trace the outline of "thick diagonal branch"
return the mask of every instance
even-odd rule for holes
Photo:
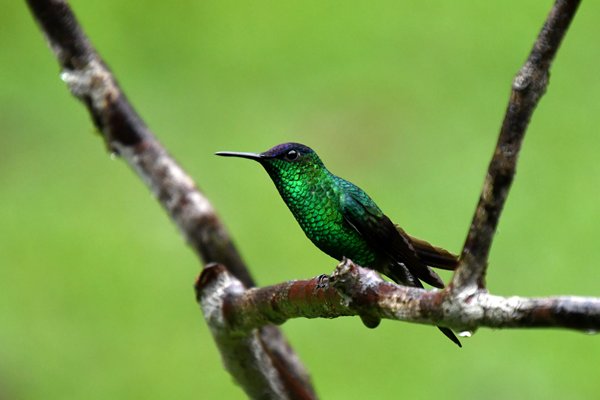
[[[254,282],[227,232],[209,201],[198,189],[193,181],[167,152],[151,133],[125,96],[111,72],[90,43],[65,0],[27,0],[28,4],[57,58],[62,69],[61,77],[68,85],[72,93],[85,103],[96,126],[103,136],[108,147],[122,157],[138,174],[154,194],[184,235],[190,245],[205,263],[216,262],[224,264],[233,275],[247,287],[253,286]],[[315,398],[308,374],[279,331],[274,326],[264,326],[255,335],[255,341],[244,342],[245,351],[260,355],[256,361],[264,364],[246,367],[260,369],[267,379],[261,381],[255,380],[251,389],[274,398]],[[235,376],[239,382],[248,382],[239,376]],[[263,387],[256,384],[262,381]]]
[[[224,341],[251,337],[254,329],[269,323],[281,324],[291,318],[330,318],[367,314],[372,317],[449,327],[457,331],[473,331],[480,327],[503,328],[536,328],[547,327],[566,328],[588,332],[600,330],[600,298],[568,296],[542,298],[504,297],[492,295],[483,289],[467,294],[460,294],[447,290],[427,290],[396,285],[382,280],[375,272],[355,265],[349,260],[343,260],[331,276],[324,275],[308,280],[292,281],[272,286],[247,290],[221,266],[215,264],[204,271],[197,287],[198,297],[206,313],[219,316],[221,329],[219,337]],[[204,288],[209,284],[221,287],[205,295]],[[218,299],[209,297],[220,292]]]
[[[557,0],[554,5],[524,65],[514,79],[510,98],[493,158],[490,163],[480,197],[461,256],[461,263],[453,278],[452,286],[459,291],[469,287],[473,289],[485,287],[485,276],[489,252],[502,210],[515,174],[517,161],[522,142],[531,117],[548,84],[550,66],[566,33],[581,0]]]
[[[192,180],[155,138],[128,101],[111,72],[87,39],[65,0],[27,0],[30,8],[41,27],[62,68],[61,76],[73,94],[85,103],[95,124],[110,149],[123,157],[135,170],[152,191],[186,237],[189,244],[205,262],[219,262],[227,265],[231,272],[247,286],[253,286],[254,282],[208,199],[198,190]]]

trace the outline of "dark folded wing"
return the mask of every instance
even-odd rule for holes
[[[391,221],[363,191],[346,181],[349,186],[341,196],[341,207],[345,221],[359,233],[372,246],[378,249],[395,261],[404,265],[397,265],[403,271],[407,269],[409,273],[429,284],[439,288],[443,288],[443,282],[439,276],[429,268],[419,256],[410,237],[402,230],[397,230],[395,225]],[[451,330],[445,327],[438,327],[442,333],[460,347],[461,343]],[[425,249],[431,253],[430,247],[436,249],[428,243],[417,239],[417,247]],[[418,287],[422,287],[421,283],[416,279],[410,279]],[[399,275],[407,275],[402,271]]]
[[[409,272],[418,278],[431,285],[439,288],[443,287],[443,282],[438,275],[429,268],[418,256],[409,238],[404,234],[398,231],[391,221],[364,192],[354,186],[355,190],[345,190],[341,197],[341,209],[347,223],[351,226],[372,246],[390,257],[390,259],[405,265]]]

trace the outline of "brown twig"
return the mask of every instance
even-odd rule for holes
[[[192,180],[155,138],[128,101],[111,72],[90,43],[65,0],[27,0],[28,4],[57,58],[62,69],[62,77],[74,95],[84,102],[110,150],[120,155],[138,174],[147,185],[185,236],[189,244],[205,263],[216,262],[224,264],[235,278],[247,287],[255,286],[253,280],[227,232],[209,201],[198,189]],[[315,398],[308,374],[277,328],[270,326],[265,326],[251,335],[253,339],[240,343],[236,350],[257,355],[255,361],[262,363],[247,368],[260,370],[266,379],[252,381],[252,390],[276,398]],[[238,382],[249,383],[244,377],[234,375]]]
[[[494,154],[490,163],[480,197],[461,256],[461,263],[452,280],[452,288],[461,291],[469,287],[473,289],[485,287],[485,276],[489,252],[502,210],[515,174],[518,156],[525,133],[531,117],[548,84],[550,66],[577,10],[580,0],[557,0],[552,8],[542,29],[524,65],[513,80],[512,91]]]
[[[211,294],[222,293],[218,301],[203,299],[202,303],[206,313],[220,316],[223,332],[234,337],[269,323],[280,324],[291,318],[334,318],[344,316],[360,316],[366,313],[373,317],[448,327],[458,331],[472,331],[480,327],[503,328],[536,328],[547,327],[566,328],[588,332],[600,330],[600,298],[567,296],[543,298],[505,297],[491,295],[484,290],[456,296],[445,290],[427,290],[396,285],[382,280],[380,276],[371,270],[360,267],[345,259],[337,267],[331,276],[324,275],[308,280],[292,281],[267,287],[244,290],[234,278],[230,276],[224,267],[216,264],[203,272],[196,289],[200,298],[208,281],[219,286],[220,290],[210,290]]]

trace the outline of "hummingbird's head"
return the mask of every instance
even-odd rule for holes
[[[309,147],[299,143],[289,143],[279,144],[264,152],[260,153],[224,152],[217,152],[216,155],[246,158],[256,160],[264,167],[276,184],[292,181],[306,180],[326,170],[317,154]]]

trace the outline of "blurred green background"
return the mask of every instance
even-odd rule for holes
[[[316,149],[331,170],[365,188],[393,220],[410,232],[456,251],[462,247],[504,111],[512,78],[522,64],[551,5],[551,1],[454,2],[446,1],[344,1],[265,2],[211,1],[72,1],[72,6],[86,30],[151,128],[200,185],[219,211],[261,285],[331,272],[336,263],[308,242],[260,167],[248,161],[213,157],[216,150],[261,151],[284,141],[300,141]],[[0,399],[105,399],[109,398],[236,399],[244,396],[226,373],[194,299],[192,286],[201,266],[152,196],[122,161],[110,158],[82,105],[72,98],[59,78],[58,66],[22,1],[3,3],[0,29]],[[523,149],[519,169],[490,257],[489,288],[494,294],[536,296],[563,294],[600,296],[599,216],[600,150],[600,106],[598,2],[584,2],[554,64],[550,87],[533,118]],[[323,399],[383,398],[591,398],[598,395],[599,338],[562,330],[480,330],[459,350],[432,327],[386,321],[377,330],[367,330],[356,317],[333,320],[293,320],[282,327],[309,370]]]

